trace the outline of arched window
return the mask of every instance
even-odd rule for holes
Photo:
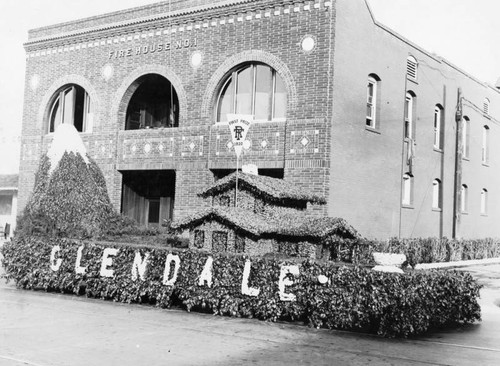
[[[179,104],[177,94],[170,81],[158,74],[147,74],[137,80],[132,84],[136,89],[133,94],[127,108],[125,129],[129,130],[149,128],[157,128],[178,127],[179,113]]]
[[[414,121],[415,115],[414,117],[415,103],[415,95],[411,92],[407,92],[405,99],[405,104],[404,111],[405,109],[404,132],[404,138],[408,139],[412,139],[414,134]]]
[[[413,176],[409,173],[405,173],[403,176],[403,185],[402,200],[402,204],[405,205],[411,205],[413,201]]]
[[[488,205],[488,192],[487,190],[483,188],[481,191],[480,204],[480,213],[484,215],[488,214],[487,213]]]
[[[65,123],[72,124],[80,132],[88,132],[92,131],[93,117],[93,109],[90,97],[86,91],[80,86],[73,83],[62,88],[56,93],[51,105],[49,117],[49,133],[54,132],[60,124]]]
[[[285,85],[282,79],[276,71],[267,65],[259,63],[249,63],[241,66],[233,70],[224,81],[218,97],[216,115],[216,122],[222,122],[227,121],[227,114],[244,114],[253,115],[255,121],[260,121],[283,120],[286,116],[287,95]]]
[[[490,100],[487,98],[485,98],[483,102],[483,113],[487,116],[489,116],[489,114]]]
[[[433,123],[434,131],[434,148],[438,149],[442,149],[442,144],[443,122],[443,109],[440,105],[436,105],[434,111],[434,119]]]
[[[470,121],[468,117],[464,116],[462,120],[462,154],[463,158],[469,158],[470,142]]]
[[[489,127],[486,125],[483,126],[482,137],[482,162],[483,164],[487,164],[489,160]]]
[[[412,56],[408,56],[407,61],[407,78],[413,80],[417,81],[418,64],[416,59]]]
[[[367,89],[367,107],[366,122],[366,126],[373,128],[377,126],[378,121],[377,120],[377,111],[378,105],[377,101],[379,90],[379,83],[380,79],[374,74],[370,74],[368,78]]]
[[[462,212],[467,212],[468,206],[468,186],[465,184],[464,183],[461,187],[461,196],[460,207]]]
[[[432,192],[433,192],[432,197],[432,208],[435,209],[440,209],[441,207],[441,181],[438,179],[434,179],[432,185],[433,183]]]

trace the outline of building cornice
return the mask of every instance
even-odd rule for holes
[[[166,13],[119,22],[110,23],[105,25],[86,28],[71,32],[61,33],[45,37],[30,40],[24,44],[28,58],[36,57],[113,44],[126,43],[140,39],[145,40],[164,35],[178,33],[184,33],[205,28],[209,28],[286,15],[303,11],[328,11],[332,6],[332,0],[286,0],[274,1],[268,0],[264,1],[248,0],[228,0],[209,6],[202,6]]]
[[[80,43],[85,39],[89,40],[105,37],[111,37],[125,33],[128,33],[131,29],[146,28],[162,22],[169,21],[171,26],[178,26],[185,23],[202,21],[206,19],[219,18],[243,11],[244,12],[261,10],[267,8],[276,8],[280,7],[293,6],[298,3],[304,3],[304,0],[281,0],[273,1],[251,0],[226,0],[211,4],[164,12],[149,16],[144,16],[117,22],[116,21],[96,26],[86,27],[76,30],[68,32],[63,32],[41,37],[29,39],[23,44],[27,52],[39,49],[44,48],[48,45],[52,47],[56,44],[66,44],[73,43],[76,38]],[[60,24],[60,26],[69,26],[73,24],[86,23],[102,18],[105,21],[106,15],[103,15]],[[329,7],[332,1],[321,0],[312,1],[305,1],[308,3],[327,3]],[[57,25],[32,30],[33,33],[38,30],[51,29],[57,29]],[[147,8],[148,6],[137,8],[132,8],[127,12]],[[154,7],[154,5],[149,5],[149,7]]]

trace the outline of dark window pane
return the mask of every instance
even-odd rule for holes
[[[149,203],[149,217],[148,222],[151,223],[159,223],[159,217],[160,201],[158,200],[150,200]]]
[[[59,106],[59,99],[58,97],[54,104],[51,114],[50,121],[50,131],[48,132],[54,132],[57,127],[60,123],[61,119],[61,114]]]
[[[218,111],[217,121],[221,122],[222,121],[227,121],[227,113],[234,113],[234,81],[232,77],[231,77],[224,87],[221,93],[219,102]]]
[[[205,234],[203,230],[195,230],[194,235],[194,246],[197,248],[203,248],[204,246]]]
[[[244,253],[245,251],[245,238],[244,236],[236,235],[235,246],[235,252],[238,253]]]

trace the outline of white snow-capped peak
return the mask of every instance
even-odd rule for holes
[[[89,162],[87,155],[87,151],[85,146],[75,127],[71,124],[64,123],[58,126],[54,134],[52,143],[47,153],[47,155],[50,161],[49,175],[53,172],[62,158],[65,152],[73,152],[75,155],[80,154],[84,161],[88,164]]]

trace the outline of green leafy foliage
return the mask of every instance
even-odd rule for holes
[[[421,263],[428,263],[480,259],[500,257],[500,239],[484,238],[486,239],[473,239],[423,238],[392,238],[387,241],[371,241],[367,242],[372,251],[391,253],[401,253],[406,255],[408,264],[412,266]]]
[[[57,167],[49,174],[50,160],[46,155],[42,157],[35,181],[35,188],[18,223],[19,235],[44,234],[52,236],[58,236],[84,238],[97,237],[107,231],[110,222],[119,221],[119,216],[115,211],[109,199],[103,175],[96,163],[90,158],[88,165],[83,159],[81,155],[70,152],[65,152]]]
[[[216,253],[154,246],[150,247],[59,238],[33,237],[19,237],[1,248],[6,279],[13,280],[19,288],[64,292],[117,301],[150,303],[162,307],[178,305],[190,311],[202,311],[220,315],[255,318],[272,321],[281,320],[301,320],[314,327],[321,327],[367,331],[390,337],[397,336],[404,337],[421,334],[435,327],[472,322],[480,319],[480,308],[477,302],[480,287],[469,274],[460,272],[426,271],[397,274],[377,272],[358,266],[340,266],[331,262],[276,258],[249,258],[243,255]],[[294,282],[284,290],[296,296],[296,301],[281,301],[278,285],[282,265],[299,265],[301,271],[297,277],[287,276]],[[181,262],[177,280],[174,286],[162,284],[167,253],[178,254]],[[103,250],[108,247],[120,249],[113,259],[114,278],[100,277]],[[138,250],[143,259],[148,252],[149,261],[144,280],[133,280],[131,274],[133,260]],[[248,286],[260,289],[259,296],[242,295],[241,286],[244,266],[247,259],[252,260]],[[198,284],[200,276],[209,256],[213,258],[212,287]],[[62,258],[62,264],[57,272],[50,270],[50,253],[54,245],[61,246],[56,258]],[[87,267],[86,274],[75,274],[75,264],[78,249],[83,243],[84,247],[81,265]],[[325,285],[318,281],[318,275],[324,275],[329,280]]]

